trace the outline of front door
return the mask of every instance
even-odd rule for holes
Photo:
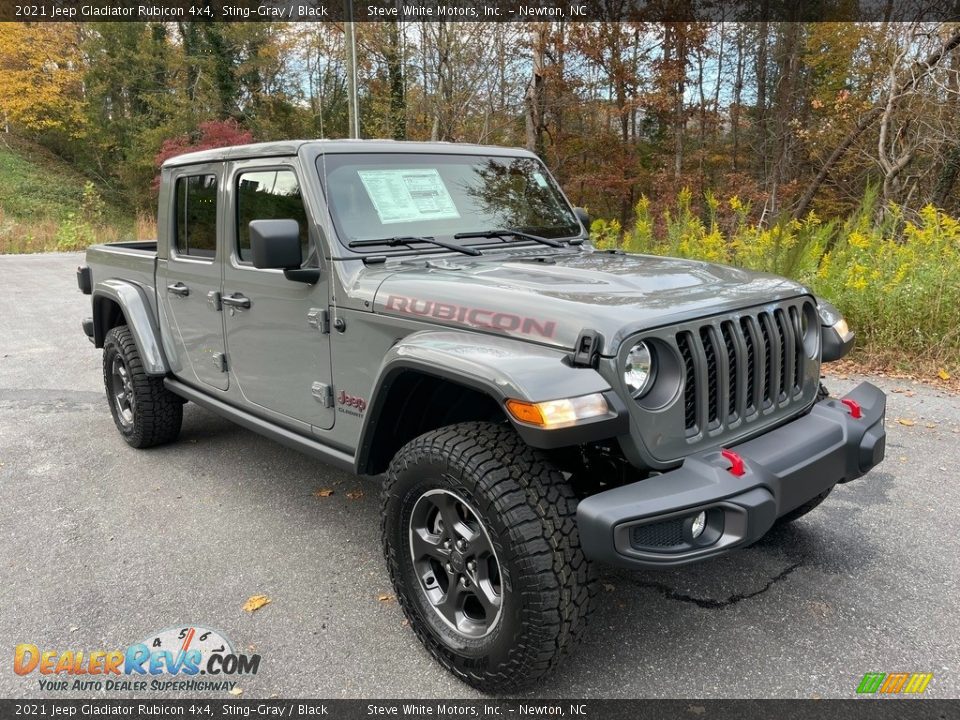
[[[174,197],[170,216],[162,219],[159,230],[170,238],[168,258],[158,260],[157,277],[159,304],[171,333],[167,353],[175,375],[188,381],[222,390],[228,390],[222,316],[219,310],[218,301],[222,278],[222,267],[217,246],[221,189],[222,169],[220,165],[184,167],[173,176],[170,183]]]
[[[229,245],[224,265],[223,308],[230,373],[238,391],[253,410],[300,429],[328,429],[334,425],[335,412],[332,403],[329,326],[323,320],[328,309],[328,275],[323,271],[316,285],[288,280],[280,270],[258,269],[253,267],[248,226],[251,221],[262,219],[295,219],[300,225],[303,267],[320,267],[321,261],[302,193],[295,159],[233,162],[230,171],[230,189],[236,206],[227,222],[226,238]]]

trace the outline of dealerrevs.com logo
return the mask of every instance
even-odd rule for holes
[[[14,673],[23,676],[38,675],[38,686],[41,691],[64,691],[68,690],[121,692],[164,691],[231,691],[237,683],[231,677],[257,674],[261,658],[258,654],[247,655],[236,653],[230,641],[219,632],[197,626],[184,626],[164,630],[126,648],[113,650],[43,649],[32,643],[19,643],[14,650]]]

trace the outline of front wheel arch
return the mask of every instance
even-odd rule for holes
[[[361,435],[357,459],[357,473],[364,475],[375,475],[385,472],[396,453],[409,441],[432,430],[462,422],[473,421],[500,423],[509,422],[499,400],[485,391],[461,381],[455,381],[417,369],[404,369],[395,372],[378,385],[374,400]]]

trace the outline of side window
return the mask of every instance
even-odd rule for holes
[[[215,175],[195,175],[178,178],[175,185],[176,201],[175,207],[176,219],[175,242],[177,253],[181,255],[209,259],[214,258],[216,253],[217,179]]]
[[[250,262],[252,257],[249,233],[249,223],[254,220],[269,219],[293,219],[299,223],[302,255],[305,261],[308,256],[308,223],[299,185],[295,173],[290,170],[266,170],[240,173],[237,180],[237,206],[238,252],[241,262]]]

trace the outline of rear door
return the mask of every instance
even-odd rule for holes
[[[171,174],[170,187],[174,197],[166,204],[170,208],[166,232],[170,239],[168,257],[157,262],[157,292],[169,329],[171,347],[167,348],[175,374],[183,380],[223,390],[228,390],[223,322],[219,301],[222,281],[222,265],[217,241],[222,225],[222,165],[214,164],[179,168]]]
[[[230,165],[229,189],[233,205],[226,223],[223,290],[226,343],[235,390],[258,412],[302,431],[332,428],[335,416],[332,393],[328,304],[329,300],[328,275],[324,270],[302,188],[297,160],[273,158],[235,162]],[[288,280],[280,270],[258,269],[252,265],[248,225],[252,220],[293,219],[300,225],[303,267],[322,267],[319,282],[310,284]]]

